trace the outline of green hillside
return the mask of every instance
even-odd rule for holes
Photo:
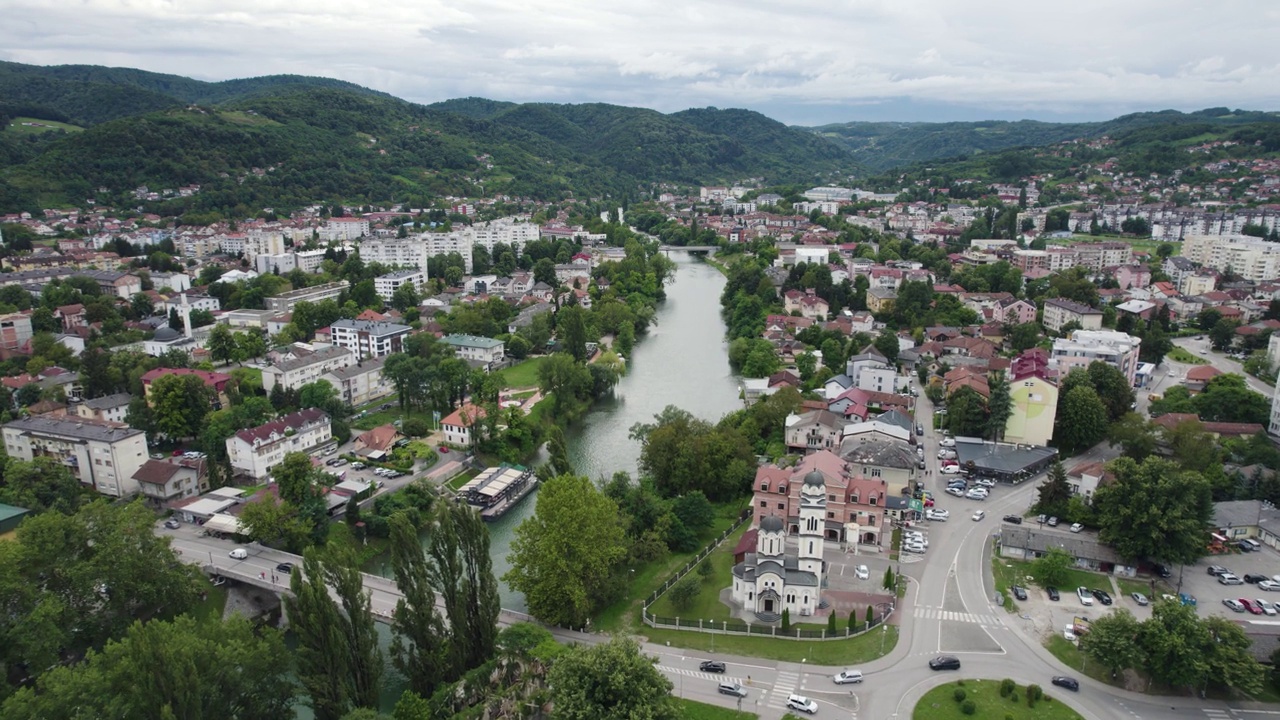
[[[890,169],[915,163],[995,152],[1015,148],[1044,146],[1072,139],[1124,135],[1143,128],[1208,124],[1225,127],[1256,123],[1280,123],[1280,114],[1212,108],[1190,114],[1171,110],[1126,115],[1109,121],[1088,123],[1052,123],[1026,120],[1011,122],[999,121],[928,123],[854,122],[812,128],[813,132],[843,145],[850,150],[859,165],[873,171]]]

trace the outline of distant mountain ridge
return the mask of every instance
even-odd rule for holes
[[[927,161],[961,157],[1025,147],[1038,147],[1073,139],[1123,135],[1146,127],[1190,124],[1233,125],[1280,122],[1280,113],[1210,108],[1189,113],[1172,110],[1129,114],[1107,121],[1083,123],[1054,123],[1031,120],[929,123],[923,122],[849,122],[810,128],[814,133],[839,143],[848,148],[860,166],[872,171],[880,171]]]

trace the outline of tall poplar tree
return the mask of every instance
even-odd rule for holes
[[[431,581],[441,594],[449,624],[451,638],[449,660],[452,667],[451,680],[487,661],[493,654],[497,631],[497,619],[500,608],[497,581],[493,574],[489,548],[489,534],[479,514],[464,504],[438,502],[429,531],[429,553],[431,560]]]
[[[392,563],[397,585],[404,597],[398,601],[393,617],[391,653],[393,666],[408,679],[410,690],[423,697],[430,697],[446,674],[446,650],[449,640],[443,619],[437,609],[435,595],[430,584],[430,571],[416,529],[405,512],[393,514],[389,520]]]
[[[298,678],[308,696],[317,720],[338,720],[351,709],[351,697],[347,680],[349,673],[349,657],[345,647],[345,639],[338,625],[338,608],[330,597],[319,549],[312,548],[305,553],[302,570],[296,571],[290,576],[292,595],[284,598],[285,609],[298,640],[296,660]]]

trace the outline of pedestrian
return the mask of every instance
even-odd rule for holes
[[[260,578],[262,579],[266,579],[266,575],[265,571],[261,572],[260,573]]]

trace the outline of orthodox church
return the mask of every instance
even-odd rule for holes
[[[825,567],[823,557],[827,498],[824,474],[815,470],[805,475],[800,493],[798,547],[791,554],[786,551],[786,523],[784,518],[774,515],[762,516],[759,521],[756,551],[745,556],[744,561],[733,567],[732,600],[765,620],[772,621],[787,609],[792,618],[814,615],[821,603],[821,591]]]

